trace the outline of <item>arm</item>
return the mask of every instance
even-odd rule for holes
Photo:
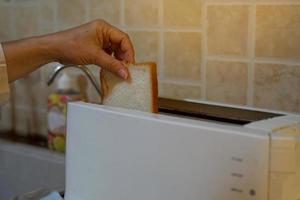
[[[6,42],[2,43],[7,65],[7,70],[9,82],[11,82],[33,71],[44,64],[55,61],[65,64],[74,64],[78,65],[89,64],[94,64],[102,67],[125,79],[128,77],[128,72],[125,63],[128,62],[134,62],[134,50],[131,42],[127,34],[101,20],[96,20],[75,28],[60,32],[43,36],[35,37],[14,41]]]

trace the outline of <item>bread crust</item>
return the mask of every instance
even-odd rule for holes
[[[136,63],[128,64],[127,67],[131,67],[133,66],[137,67],[142,66],[149,66],[150,72],[151,86],[152,86],[151,90],[152,92],[151,96],[152,108],[151,112],[156,113],[158,112],[158,87],[157,74],[157,70],[156,63],[154,62],[144,62],[140,63]],[[101,69],[100,74],[100,78],[102,95],[101,100],[103,104],[104,100],[104,99],[106,95],[107,95],[109,90],[109,86],[105,76],[107,70],[103,69]]]
[[[102,94],[101,99],[101,105],[104,101],[104,98],[107,94],[108,88],[108,84],[105,78],[105,72],[106,70],[102,68],[101,68],[100,72],[100,76],[101,90]]]
[[[157,71],[157,67],[155,62],[150,62],[146,64],[149,64],[151,72],[152,90],[152,111],[153,113],[157,113],[158,111],[158,88]]]

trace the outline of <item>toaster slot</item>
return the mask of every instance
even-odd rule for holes
[[[261,120],[276,117],[284,115],[279,113],[266,112],[258,110],[251,109],[244,107],[239,107],[229,106],[214,104],[206,102],[198,102],[178,100],[165,98],[159,98],[159,113],[163,114],[172,115],[190,118],[197,119],[202,119],[206,120],[239,125],[244,125],[252,122]]]

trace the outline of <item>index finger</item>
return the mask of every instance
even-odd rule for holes
[[[112,44],[118,44],[120,49],[122,52],[126,61],[131,62],[135,62],[134,55],[134,48],[132,43],[128,35],[120,30],[112,26],[109,31],[109,39]]]

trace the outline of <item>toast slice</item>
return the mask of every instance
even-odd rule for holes
[[[158,112],[158,96],[157,81],[156,64],[152,62],[148,62],[146,63],[128,64],[128,69],[131,76],[125,81],[108,71],[102,69],[101,72],[100,77],[102,93],[103,93],[102,100],[103,105],[113,106],[126,108],[149,112]]]

